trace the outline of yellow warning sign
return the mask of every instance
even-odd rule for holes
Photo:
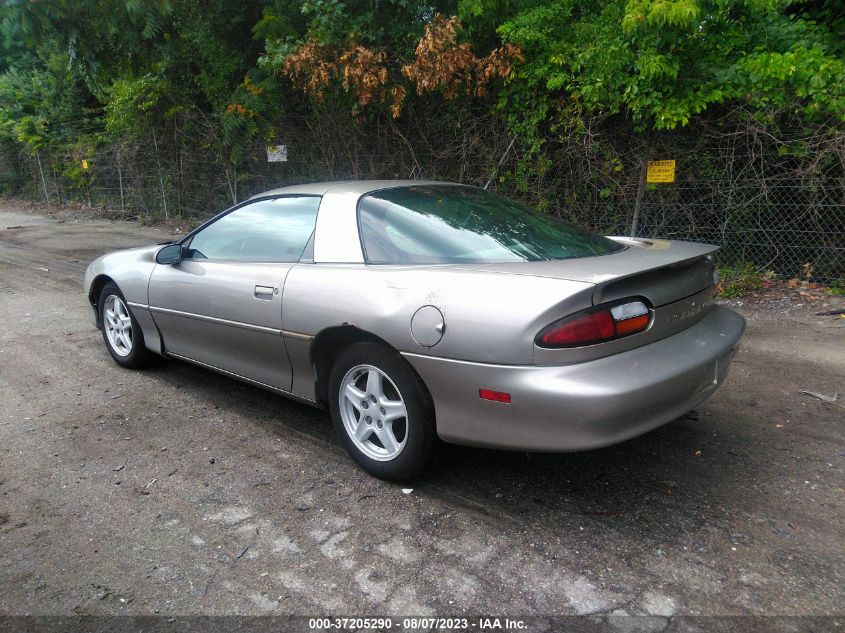
[[[675,160],[655,160],[647,162],[647,170],[646,181],[649,183],[670,183],[675,181]]]

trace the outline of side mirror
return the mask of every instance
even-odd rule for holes
[[[159,264],[170,265],[174,265],[181,262],[183,249],[182,245],[178,243],[174,243],[165,246],[158,250],[156,254],[156,262]]]

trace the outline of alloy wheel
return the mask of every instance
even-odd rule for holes
[[[111,295],[106,298],[103,311],[104,319],[103,325],[106,331],[107,339],[113,351],[121,357],[127,357],[132,352],[133,340],[132,322],[128,309],[120,297],[116,295]]]
[[[381,370],[371,365],[362,364],[351,368],[341,381],[339,391],[340,414],[345,430],[357,448],[370,458],[379,461],[389,461],[395,459],[403,450],[407,441],[407,410],[404,400],[393,381]]]

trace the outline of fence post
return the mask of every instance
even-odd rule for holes
[[[484,187],[485,190],[488,190],[494,179],[498,173],[507,157],[515,142],[516,137],[512,136],[511,140],[505,151],[498,162],[493,172],[490,176]]]
[[[36,157],[40,175],[45,197],[47,204],[50,204],[50,199],[43,171],[42,164],[40,158],[40,151],[36,149]]]
[[[123,185],[122,170],[122,160],[121,151],[119,148],[116,155],[117,159],[117,166],[119,182],[119,186],[121,207],[121,215],[125,216],[124,189]]]
[[[630,236],[635,237],[638,230],[639,220],[642,203],[645,193],[646,177],[648,161],[647,156],[642,159],[637,192],[631,225]]]
[[[226,183],[229,190],[229,194],[233,205],[237,204],[236,177],[234,165],[232,167],[231,179],[230,176],[230,170],[228,165],[224,163],[224,174],[226,179]]]
[[[165,216],[166,223],[169,219],[166,197],[161,170],[160,156],[159,157],[155,127],[151,130],[153,131],[154,148],[156,155],[156,160],[158,168],[158,173]]]

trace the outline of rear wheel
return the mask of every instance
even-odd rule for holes
[[[132,314],[119,288],[114,283],[107,283],[101,292],[98,304],[100,313],[100,322],[105,343],[108,350],[114,360],[119,364],[128,368],[139,368],[146,364],[149,359],[150,354],[145,346],[142,333],[138,322]]]
[[[408,364],[394,352],[380,345],[371,343],[357,343],[344,351],[333,366],[329,383],[329,404],[335,428],[343,445],[360,466],[377,477],[390,480],[404,480],[419,474],[433,459],[437,446],[433,409],[422,384]]]

